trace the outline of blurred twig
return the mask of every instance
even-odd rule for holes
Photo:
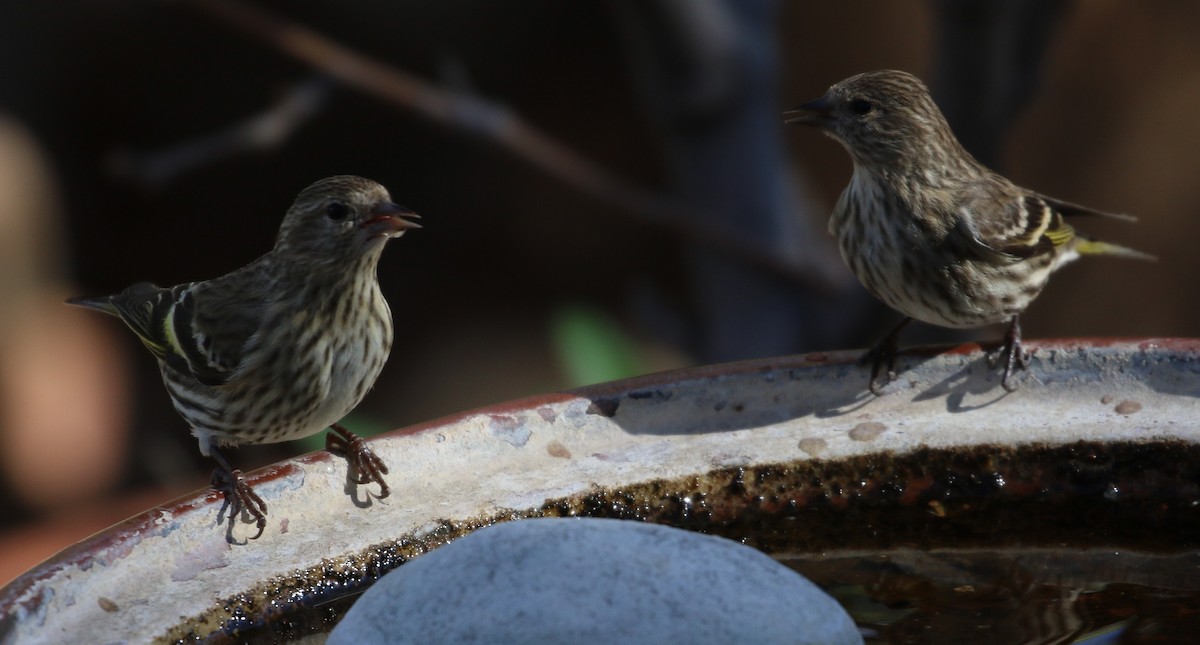
[[[143,152],[120,150],[111,155],[109,165],[115,174],[152,187],[161,186],[181,174],[219,159],[249,150],[266,149],[279,145],[298,127],[319,111],[329,93],[330,83],[325,77],[317,77],[297,84],[279,101],[265,111],[223,130],[157,151]]]
[[[767,247],[739,231],[709,223],[654,194],[614,176],[525,122],[506,108],[477,97],[456,94],[431,85],[414,76],[356,52],[312,30],[251,5],[228,0],[191,0],[191,4],[347,85],[375,95],[448,128],[468,131],[497,143],[548,174],[588,194],[685,238],[720,250],[815,289],[831,292],[842,286],[842,275],[823,265],[787,252],[788,246]]]

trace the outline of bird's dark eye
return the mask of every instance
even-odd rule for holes
[[[869,113],[874,109],[874,105],[869,101],[862,99],[856,99],[851,102],[850,107],[853,113],[859,116],[863,116]]]
[[[349,207],[340,202],[333,202],[326,206],[326,214],[328,218],[335,221],[339,221],[345,219],[349,213]]]

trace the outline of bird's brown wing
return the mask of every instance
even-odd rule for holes
[[[166,360],[171,352],[170,345],[166,338],[163,322],[166,314],[170,309],[174,297],[172,288],[162,288],[147,281],[132,285],[116,295],[94,298],[79,298],[68,300],[70,304],[82,305],[102,311],[118,317],[130,327],[149,350],[158,358]]]
[[[226,358],[214,351],[214,344],[204,340],[204,333],[197,333],[195,318],[198,292],[203,292],[205,283],[187,283],[168,288],[161,288],[147,282],[136,284],[113,296],[73,299],[67,302],[97,309],[121,318],[155,356],[172,369],[192,376],[202,383],[215,386],[227,382],[231,373]]]
[[[245,358],[249,343],[262,327],[270,283],[260,269],[261,263],[257,262],[235,272],[208,282],[198,283],[191,289],[178,296],[173,314],[176,348],[187,360],[188,370],[199,382],[212,386],[223,385],[234,379]]]
[[[1007,183],[989,182],[967,191],[959,223],[981,248],[1010,258],[1015,261],[1055,252],[1075,239],[1075,230],[1063,219],[1063,214],[1055,205],[1063,202],[1052,203],[1042,196],[1024,191]]]

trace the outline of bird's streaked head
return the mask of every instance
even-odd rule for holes
[[[964,153],[926,87],[917,77],[905,72],[894,70],[881,70],[856,75],[834,84],[823,96],[784,113],[785,122],[817,126],[844,145],[857,164],[873,170],[885,169],[895,171],[931,158],[938,161]]]
[[[315,262],[330,261],[362,255],[372,251],[377,255],[386,240],[401,235],[408,229],[421,227],[407,218],[420,218],[415,213],[394,203],[386,189],[377,182],[357,176],[341,175],[320,180],[301,191],[289,209],[280,228],[276,250],[308,256]]]

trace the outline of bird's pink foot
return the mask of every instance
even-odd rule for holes
[[[252,539],[257,539],[263,532],[265,528],[267,507],[263,499],[255,493],[246,481],[241,470],[219,466],[213,471],[212,486],[223,493],[230,510],[229,516],[231,521],[244,511],[254,519],[258,532]]]
[[[869,391],[876,396],[882,395],[882,387],[896,378],[895,363],[898,350],[898,339],[900,331],[911,322],[912,318],[907,317],[895,327],[878,343],[862,356],[858,361],[860,365],[871,365],[871,376],[869,384]],[[887,368],[883,380],[879,378],[885,364]]]
[[[987,358],[990,369],[994,369],[1003,363],[1004,369],[1001,384],[1006,391],[1013,392],[1018,389],[1017,385],[1010,382],[1013,372],[1017,370],[1026,370],[1030,363],[1030,354],[1022,349],[1021,332],[1018,317],[1014,317],[1005,336],[1002,344],[996,351],[989,354]]]
[[[351,478],[358,484],[367,484],[373,481],[380,485],[380,499],[390,496],[390,490],[383,477],[389,472],[385,463],[372,451],[363,438],[356,435],[337,423],[330,427],[334,431],[326,435],[326,449],[331,452],[346,457],[350,465]]]

